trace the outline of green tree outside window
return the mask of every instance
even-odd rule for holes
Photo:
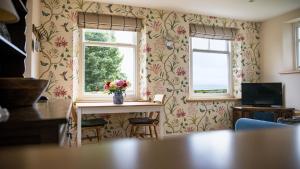
[[[120,53],[118,48],[114,47],[94,46],[85,46],[85,92],[90,92],[100,90],[98,91],[103,91],[103,86],[106,81],[112,81],[118,79],[126,79],[126,75],[121,72],[120,68],[123,57]],[[115,38],[113,34],[96,32],[86,32],[84,36],[86,40],[93,41],[106,42],[110,41],[111,42],[115,42]]]

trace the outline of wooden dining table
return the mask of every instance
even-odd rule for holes
[[[235,132],[231,130],[196,133],[184,136],[180,136],[158,140],[121,139],[110,141],[104,141],[98,144],[92,145],[88,145],[78,148],[61,148],[49,146],[9,148],[0,148],[0,169],[51,169],[55,168],[74,169],[84,168],[93,169],[300,169],[300,126],[275,129],[264,129],[252,131],[247,131]]]
[[[110,102],[78,102],[76,103],[77,123],[77,146],[81,146],[81,132],[82,134],[81,125],[82,115],[85,114],[106,114],[123,113],[127,113],[146,112],[160,112],[159,115],[159,137],[163,137],[164,132],[163,129],[164,105],[160,103],[148,102],[125,102],[122,104],[114,104]]]

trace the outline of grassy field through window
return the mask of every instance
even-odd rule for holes
[[[213,89],[211,90],[194,90],[194,93],[227,93],[227,89]]]

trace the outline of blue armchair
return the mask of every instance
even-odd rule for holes
[[[235,124],[235,131],[249,130],[254,129],[260,129],[273,128],[277,128],[288,127],[289,125],[278,123],[265,121],[252,119],[246,118],[241,118],[237,120]]]

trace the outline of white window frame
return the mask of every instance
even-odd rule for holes
[[[298,33],[297,29],[300,28],[300,21],[293,24],[293,29],[294,45],[294,55],[295,65],[294,63],[296,70],[300,70],[300,66],[299,62],[300,58],[299,48],[300,48],[299,44],[300,40],[299,38],[300,36]]]
[[[192,99],[203,99],[212,98],[210,99],[219,98],[232,98],[233,96],[232,94],[233,90],[232,69],[232,65],[231,48],[231,44],[229,40],[227,40],[226,46],[226,51],[212,50],[210,48],[210,42],[208,45],[208,50],[202,49],[193,49],[192,42],[192,38],[198,38],[196,37],[190,37],[190,59],[189,68],[190,66],[189,73],[190,77],[189,86],[189,98]],[[228,64],[228,86],[227,93],[194,93],[193,88],[193,52],[213,53],[223,54],[227,54]],[[208,38],[203,38],[206,39]]]
[[[85,47],[88,46],[119,47],[130,47],[134,49],[135,53],[134,60],[135,60],[134,64],[135,70],[134,75],[135,79],[133,93],[129,93],[125,92],[125,97],[123,98],[127,101],[133,101],[137,99],[138,97],[138,87],[139,89],[138,83],[139,85],[138,78],[138,69],[139,71],[137,52],[137,46],[138,42],[137,41],[139,33],[137,32],[136,40],[136,44],[118,43],[106,42],[86,41],[85,42],[84,36],[85,30],[90,30],[88,29],[80,29],[80,48],[81,58],[79,58],[79,75],[78,80],[79,78],[79,82],[78,89],[79,87],[78,100],[81,101],[99,101],[97,100],[104,101],[111,101],[111,100],[113,96],[112,94],[109,95],[104,93],[94,92],[84,92],[85,82]],[[134,83],[130,81],[131,85]]]

